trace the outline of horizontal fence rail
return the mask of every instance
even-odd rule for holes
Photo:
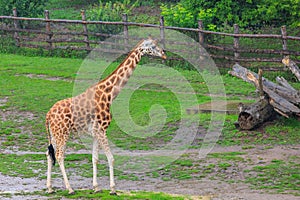
[[[220,65],[224,65],[224,60],[230,63],[235,62],[262,62],[281,63],[282,58],[287,55],[292,56],[296,63],[300,63],[300,37],[287,35],[286,25],[281,27],[281,34],[248,34],[240,33],[238,25],[234,25],[234,29],[233,33],[227,33],[204,30],[202,21],[198,21],[198,28],[188,28],[165,26],[164,19],[162,16],[157,25],[132,22],[128,22],[127,14],[123,15],[121,22],[91,21],[87,21],[85,12],[81,11],[82,20],[50,19],[49,15],[49,11],[45,11],[45,18],[38,18],[18,17],[15,8],[12,16],[0,16],[0,35],[11,35],[15,41],[15,45],[19,47],[36,48],[40,48],[48,50],[61,49],[88,51],[94,50],[103,52],[120,54],[127,53],[129,48],[128,41],[131,39],[140,40],[135,36],[129,35],[129,28],[134,27],[150,27],[160,31],[160,42],[167,51],[176,52],[174,49],[168,49],[168,44],[185,45],[191,45],[181,41],[175,41],[165,37],[165,30],[175,30],[190,35],[206,49],[211,57],[219,61]],[[91,26],[96,26],[101,25],[119,27],[122,33],[118,35],[92,31],[90,29]],[[192,48],[190,52],[182,52],[197,57],[202,53]],[[261,48],[258,44],[264,39],[266,43],[272,44],[270,48]],[[109,41],[108,43],[105,39],[113,36],[120,39],[115,42]],[[19,24],[31,22],[37,24],[27,27]],[[99,45],[110,45],[111,48],[103,48],[96,46]],[[176,60],[176,55],[171,57]],[[180,51],[179,47],[176,51]]]

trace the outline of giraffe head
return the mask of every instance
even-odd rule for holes
[[[142,55],[146,55],[157,56],[162,58],[165,59],[167,58],[163,49],[157,46],[157,40],[153,40],[152,38],[150,38],[143,40],[139,45],[139,47],[142,53]]]

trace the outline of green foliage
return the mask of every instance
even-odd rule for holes
[[[299,20],[300,14],[298,11],[300,10],[300,0],[285,0],[281,1],[265,0],[241,0],[237,1],[231,0],[214,0],[210,1],[202,0],[181,0],[178,4],[169,6],[165,4],[162,4],[161,9],[167,25],[186,27],[197,27],[197,21],[202,19],[207,30],[219,30],[238,23],[243,28],[260,28],[263,26],[279,26],[284,25],[300,26]]]
[[[161,11],[162,16],[164,16],[166,24],[167,25],[172,25],[186,27],[195,27],[196,24],[195,23],[196,19],[194,13],[187,7],[182,3],[180,1],[179,3],[175,5],[171,5],[170,7],[166,6],[168,5],[162,4],[161,8],[162,12]]]
[[[48,0],[48,2],[46,5],[46,10],[49,10],[51,19],[63,19],[80,20],[82,19],[81,14],[81,10],[85,10],[91,6],[92,5],[98,2],[100,0],[71,0],[73,1],[67,0]]]
[[[15,54],[27,56],[37,56],[50,57],[71,58],[85,58],[88,52],[84,51],[78,51],[70,49],[55,49],[49,50],[41,48],[30,48],[20,47],[16,46],[16,45],[15,41],[11,35],[6,35],[2,34],[0,38],[0,53],[9,54]]]
[[[12,15],[13,12],[12,11],[14,7],[15,9],[16,7],[18,16],[27,17],[36,17],[40,15],[44,12],[44,7],[48,0],[0,0],[0,15]]]
[[[289,25],[291,25],[295,27],[300,27],[300,20],[299,22],[300,14],[300,0],[283,0],[279,1],[269,0],[264,0],[263,3],[259,3],[255,14],[258,15],[258,19],[261,18],[261,21],[265,22],[268,25],[277,25],[279,26],[284,24]]]
[[[132,4],[131,0],[126,0],[114,2],[110,1],[104,3],[100,0],[98,4],[94,4],[88,11],[87,9],[87,19],[93,21],[122,21],[122,14],[126,13],[128,15],[131,13],[132,9],[138,5],[138,0],[137,0],[133,3]],[[98,25],[94,27],[93,26],[92,31],[97,32],[99,32],[109,34],[117,34],[121,31],[123,27],[121,26],[101,25]]]

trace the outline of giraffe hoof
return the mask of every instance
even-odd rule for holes
[[[96,189],[95,188],[94,193],[101,193],[104,192],[100,189]]]
[[[75,194],[76,193],[72,190],[70,190],[68,194],[71,195]]]
[[[52,189],[48,189],[47,193],[50,194],[52,194],[56,192]]]
[[[110,195],[115,196],[117,196],[117,193],[115,192],[110,192]]]

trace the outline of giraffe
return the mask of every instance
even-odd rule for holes
[[[56,102],[48,112],[46,116],[46,120],[45,124],[49,142],[48,149],[46,153],[48,166],[47,175],[47,182],[48,194],[53,192],[51,181],[51,173],[56,161],[58,162],[64,181],[66,188],[69,192],[69,194],[73,194],[75,192],[70,185],[65,169],[64,162],[64,155],[66,147],[66,143],[71,133],[89,134],[93,137],[92,152],[93,180],[93,187],[95,192],[101,192],[97,180],[97,164],[100,147],[102,147],[108,160],[110,179],[110,195],[116,195],[115,187],[113,166],[114,164],[114,159],[109,146],[106,134],[106,130],[111,122],[112,118],[110,111],[110,107],[113,101],[127,82],[141,58],[144,54],[161,57],[161,58],[166,60],[166,56],[163,50],[157,46],[157,41],[151,38],[140,40],[140,42],[131,51],[123,62],[106,78],[91,86],[84,92],[74,97],[69,98]]]

